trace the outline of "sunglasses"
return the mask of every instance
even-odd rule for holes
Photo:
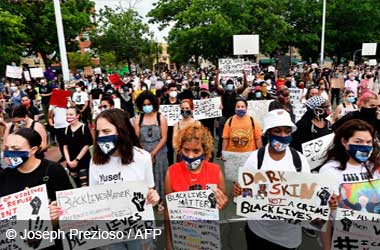
[[[104,105],[99,107],[102,109],[108,109],[110,107],[108,106]]]

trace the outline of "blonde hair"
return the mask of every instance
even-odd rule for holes
[[[200,124],[195,123],[193,124],[188,126],[180,130],[178,135],[174,143],[174,147],[176,150],[177,154],[181,154],[182,147],[185,142],[190,142],[193,140],[200,142],[203,149],[205,155],[205,159],[207,160],[211,159],[212,155],[213,147],[213,139],[210,133],[207,128]]]

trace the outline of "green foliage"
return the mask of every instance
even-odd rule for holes
[[[86,53],[82,55],[80,52],[69,52],[68,54],[68,58],[69,68],[74,71],[77,69],[82,69],[85,67],[90,66],[92,65],[91,60],[92,55],[90,53]]]
[[[98,25],[96,29],[91,35],[92,45],[100,54],[104,54],[105,52],[112,53],[116,56],[116,63],[128,62],[129,67],[132,62],[137,63],[141,63],[143,57],[151,53],[152,34],[149,33],[149,27],[141,21],[142,19],[135,10],[131,9],[123,10],[119,9],[113,10],[106,6],[105,9],[101,9],[98,18]]]

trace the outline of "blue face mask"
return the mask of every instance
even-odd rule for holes
[[[189,170],[194,170],[198,168],[201,164],[202,162],[205,158],[205,156],[203,155],[200,156],[195,158],[191,158],[187,157],[182,154],[182,158]]]
[[[23,165],[29,158],[29,152],[27,151],[11,151],[7,150],[5,151],[4,152],[4,157],[8,158],[9,162],[8,167],[12,169],[15,169]]]
[[[237,110],[236,108],[235,112],[238,117],[243,117],[246,113],[248,111],[244,110]]]
[[[353,103],[355,102],[355,98],[353,97],[348,97],[347,100],[348,102]]]
[[[227,92],[228,91],[232,91],[234,87],[234,85],[232,84],[227,84],[226,87]]]
[[[261,98],[262,97],[262,93],[260,92],[256,92],[255,95],[256,98]]]
[[[101,150],[105,155],[109,155],[113,153],[116,149],[117,135],[110,135],[108,136],[98,136],[97,139],[98,146],[99,146]]]
[[[288,147],[292,140],[292,135],[284,137],[280,136],[277,136],[269,134],[269,140],[272,147],[274,149],[278,152],[282,152],[283,151]]]
[[[147,114],[151,113],[153,110],[153,106],[151,105],[145,105],[147,106],[143,106],[143,112]]]
[[[371,155],[372,153],[373,147],[371,146],[361,145],[349,144],[348,154],[356,161],[359,163],[363,163],[367,161]]]

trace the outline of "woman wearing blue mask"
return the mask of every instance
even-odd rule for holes
[[[165,191],[167,195],[173,192],[183,192],[193,190],[204,190],[209,189],[213,190],[217,208],[221,209],[225,208],[228,202],[228,198],[226,194],[226,189],[223,174],[218,164],[208,162],[212,155],[213,147],[213,139],[209,131],[203,126],[199,124],[194,124],[188,126],[180,131],[174,145],[177,152],[181,157],[182,160],[170,166],[166,174],[165,183]],[[166,249],[171,250],[171,235],[168,220],[166,218]]]
[[[335,131],[335,135],[332,146],[327,153],[327,159],[325,165],[320,169],[319,173],[327,173],[336,177],[339,183],[340,189],[336,192],[341,195],[335,199],[340,207],[372,213],[380,213],[380,198],[378,194],[378,187],[380,180],[380,164],[379,151],[374,141],[375,136],[375,132],[373,127],[364,121],[355,119],[346,122]],[[326,233],[321,233],[323,245],[323,249],[331,249],[332,226],[331,223]]]
[[[261,147],[262,147],[262,143],[261,136],[262,135],[260,126],[247,112],[247,107],[248,105],[246,99],[238,99],[235,106],[235,115],[231,117],[226,121],[223,132],[223,143],[222,147],[223,151],[238,152],[246,152],[253,151]]]
[[[164,195],[164,183],[165,175],[168,165],[167,151],[165,146],[167,138],[168,125],[165,116],[158,112],[159,108],[159,102],[156,96],[151,92],[147,90],[142,92],[136,99],[136,105],[140,112],[140,114],[134,121],[134,128],[137,136],[138,136],[143,147],[146,151],[150,152],[153,164],[154,181],[156,185],[156,189],[160,195],[161,202],[158,207],[158,212],[163,212],[164,208],[163,204],[165,199]]]
[[[295,125],[291,120],[289,113],[282,109],[277,109],[269,112],[264,120],[264,127],[263,132],[268,140],[268,144],[264,147],[253,152],[244,164],[243,168],[250,169],[275,170],[310,173],[310,167],[305,157],[300,153],[289,146],[292,139],[292,133],[297,129]],[[297,225],[292,225],[285,222],[277,221],[255,220],[257,221],[248,221],[245,231],[248,249],[253,249],[259,245],[266,246],[266,249],[295,249],[301,244],[302,236],[301,226]],[[238,196],[242,194],[242,189],[238,183],[234,183],[233,192],[234,196]]]
[[[133,126],[130,122],[128,113],[119,109],[111,109],[104,111],[97,116],[95,120],[95,137],[93,158],[90,164],[90,171],[89,180],[90,186],[115,183],[125,183],[137,181],[144,182],[149,189],[148,193],[144,195],[147,204],[154,206],[159,202],[159,196],[156,190],[154,189],[155,185],[153,176],[152,161],[151,155],[141,147],[139,140],[135,133]],[[123,243],[119,243],[109,246],[104,249],[132,249],[141,250],[145,244],[144,241],[133,240]]]
[[[354,103],[356,102],[356,98],[354,96],[354,92],[350,90],[346,90],[343,94],[343,102],[336,107],[335,116],[336,120],[337,120],[349,113],[354,111],[358,110],[358,108]]]

